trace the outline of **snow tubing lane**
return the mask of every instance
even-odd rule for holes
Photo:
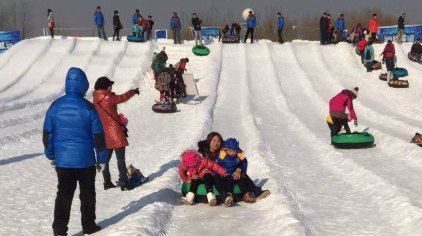
[[[205,56],[209,54],[210,53],[210,49],[208,47],[201,45],[197,45],[192,48],[192,52],[196,55],[199,56]]]
[[[398,77],[404,77],[408,75],[408,73],[407,69],[403,68],[394,68],[393,70],[393,74]]]
[[[374,136],[368,133],[353,133],[349,134],[344,133],[333,136],[331,139],[333,147],[344,149],[366,148],[372,147],[374,143]]]
[[[207,193],[204,184],[200,184],[196,193],[195,194],[195,202],[203,202],[207,203],[208,202],[207,197]],[[241,192],[239,187],[238,184],[235,184],[233,190],[233,197],[235,201],[240,201],[241,199]],[[189,183],[183,182],[181,190],[183,196],[185,196],[189,191],[191,184]],[[222,196],[221,195],[215,187],[214,185],[213,187],[213,192],[217,199]],[[223,201],[225,200],[223,199],[218,199]]]
[[[127,36],[127,41],[131,42],[142,43],[140,42],[145,42],[145,41],[144,37],[140,36],[141,37],[133,36]]]
[[[177,108],[175,104],[173,103],[157,103],[153,105],[152,108],[153,111],[159,113],[173,113],[177,111]]]
[[[417,61],[416,55],[410,52],[408,54],[408,59],[412,61],[417,63],[422,64],[422,61]]]

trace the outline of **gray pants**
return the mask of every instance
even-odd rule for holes
[[[195,45],[198,45],[198,41],[199,39],[200,45],[203,45],[202,36],[201,30],[195,30],[194,33]]]
[[[402,29],[398,29],[397,38],[397,43],[401,44],[403,41],[402,42],[402,37],[404,33],[404,30]]]
[[[173,29],[173,36],[174,44],[181,44],[180,29]]]
[[[107,40],[106,33],[105,35],[104,25],[97,25],[98,37],[101,38],[102,38],[101,35],[102,32],[103,39]]]

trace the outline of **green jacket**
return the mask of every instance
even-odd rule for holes
[[[364,53],[364,57],[363,57],[365,62],[373,62],[375,57],[374,50],[372,46],[373,45],[367,45],[365,48]],[[368,50],[370,54],[370,59],[367,59],[367,54]]]

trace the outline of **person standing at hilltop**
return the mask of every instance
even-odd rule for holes
[[[173,15],[170,20],[170,27],[173,32],[173,36],[174,44],[181,44],[181,38],[180,34],[181,26],[181,21],[176,12],[173,12]]]
[[[247,29],[246,35],[245,36],[244,43],[246,43],[250,32],[251,36],[251,45],[253,42],[253,38],[254,30],[256,27],[256,18],[252,11],[249,11],[249,15],[248,15],[246,23]]]
[[[96,11],[94,14],[94,17],[93,17],[95,25],[96,25],[98,33],[98,37],[101,38],[103,37],[104,40],[108,40],[106,36],[105,29],[104,31],[104,26],[105,22],[103,14],[101,11],[101,7],[99,6],[97,6]]]
[[[201,25],[202,21],[198,18],[196,13],[193,13],[192,16],[192,25],[194,30],[194,34],[195,44],[197,46],[199,40],[200,45],[203,45],[202,38],[201,29]]]
[[[401,13],[403,14],[398,18],[398,26],[397,39],[397,43],[401,44],[403,42],[402,39],[404,33],[405,23],[406,14],[405,13]]]
[[[53,13],[51,9],[48,9],[48,16],[47,18],[48,22],[48,26],[50,33],[51,37],[54,38],[54,31],[55,25]]]
[[[283,42],[282,36],[282,32],[284,28],[284,17],[283,17],[281,12],[278,12],[277,15],[277,26],[278,40],[281,45]]]

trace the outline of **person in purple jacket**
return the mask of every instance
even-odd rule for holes
[[[353,106],[353,99],[357,98],[359,88],[355,87],[354,89],[350,90],[346,89],[342,91],[331,99],[329,103],[329,112],[332,122],[330,126],[331,132],[331,137],[338,134],[340,131],[343,125],[347,133],[351,133],[348,123],[349,117],[347,113],[345,113],[346,107],[350,113],[350,120],[354,120],[354,125],[358,127],[358,120],[355,112]]]

